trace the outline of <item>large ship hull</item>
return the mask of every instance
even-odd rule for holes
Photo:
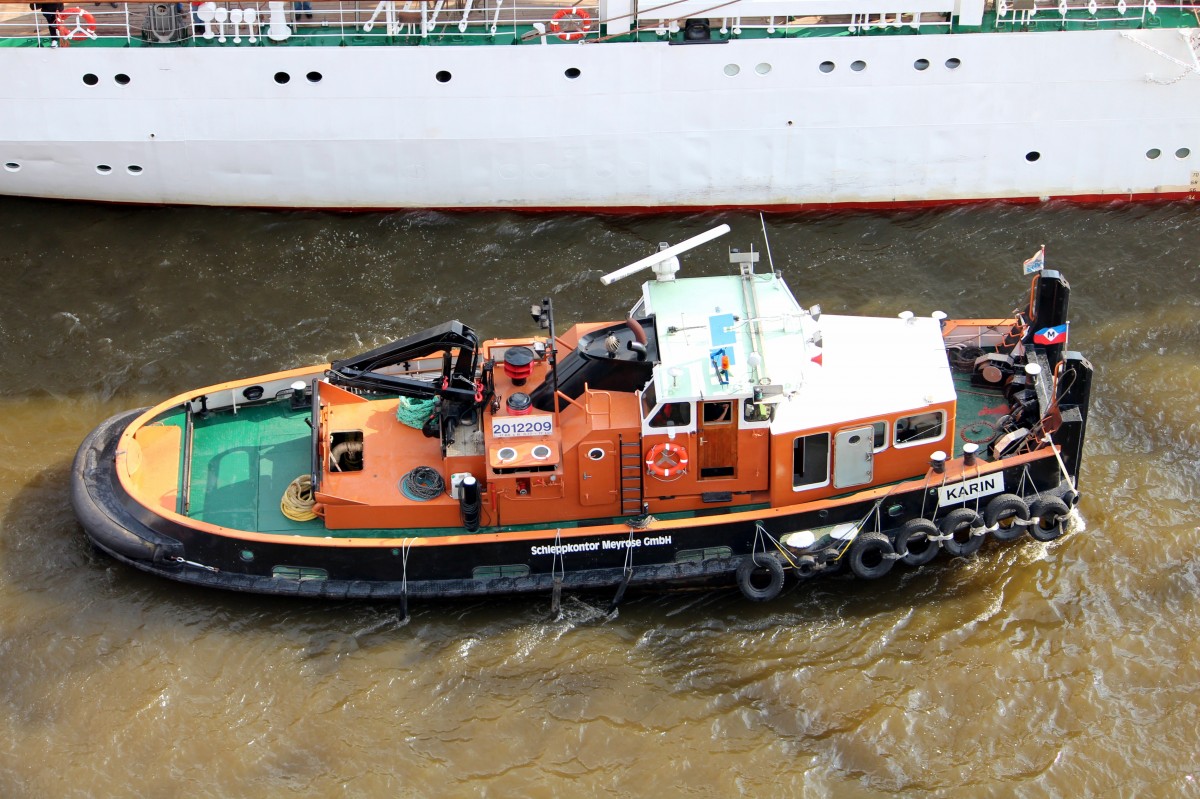
[[[148,48],[0,48],[0,66],[10,78],[0,92],[0,194],[111,202],[352,209],[433,208],[591,209],[806,208],[920,205],[976,201],[1179,199],[1200,197],[1200,80],[1184,30],[1146,29],[743,40],[679,47],[658,41],[579,46]]]

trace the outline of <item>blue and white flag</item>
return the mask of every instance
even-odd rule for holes
[[[1043,270],[1045,263],[1045,247],[1043,244],[1037,252],[1023,263],[1025,276]]]

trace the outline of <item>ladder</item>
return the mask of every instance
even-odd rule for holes
[[[620,493],[621,515],[638,515],[642,513],[644,497],[643,492],[643,478],[644,472],[642,460],[641,441],[640,437],[627,442],[622,436],[619,440]]]

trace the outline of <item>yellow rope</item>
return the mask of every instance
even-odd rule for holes
[[[289,519],[296,521],[307,521],[317,518],[317,514],[312,511],[315,501],[313,496],[311,475],[304,474],[294,479],[285,491],[281,500],[281,512]]]

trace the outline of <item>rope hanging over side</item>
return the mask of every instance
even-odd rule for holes
[[[317,518],[317,514],[313,510],[315,503],[313,492],[311,475],[303,474],[294,479],[288,486],[281,499],[280,509],[284,516],[291,520],[300,522],[307,521]]]

